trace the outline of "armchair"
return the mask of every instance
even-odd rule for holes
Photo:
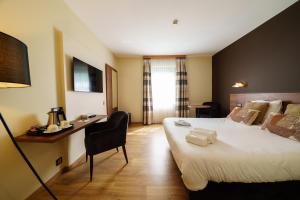
[[[125,146],[126,142],[126,137],[128,125],[128,114],[122,111],[118,111],[113,113],[110,117],[107,122],[103,122],[94,124],[86,128],[85,133],[86,160],[89,155],[90,161],[90,181],[92,181],[93,173],[93,156],[100,153],[116,148],[118,152],[118,147],[122,146],[123,151],[127,164],[128,160]]]

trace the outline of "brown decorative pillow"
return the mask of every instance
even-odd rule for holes
[[[275,134],[279,135],[283,137],[290,138],[300,141],[300,116],[290,115],[282,114],[278,114],[280,115],[274,115],[271,120],[267,123],[266,128],[271,132]]]
[[[299,116],[300,116],[300,104],[288,104],[286,110],[284,114]]]
[[[270,112],[267,118],[266,118],[262,126],[261,127],[262,130],[265,130],[267,128],[267,124],[269,124],[274,116],[277,115],[283,115],[280,113],[271,112],[271,114]]]
[[[248,125],[252,125],[255,120],[258,116],[260,112],[261,111],[249,109],[244,109],[238,108],[240,109],[236,109],[236,111],[234,113],[230,114],[230,117],[233,121],[241,123],[240,122],[246,123],[244,124]]]
[[[260,111],[259,115],[258,116],[254,122],[253,124],[261,124],[264,118],[266,112],[268,108],[269,104],[268,102],[254,102],[248,101],[243,108],[243,109],[247,110],[251,109],[252,110],[256,110]]]
[[[227,117],[227,118],[231,118],[231,116],[235,115],[243,108],[239,107],[234,107],[230,113]]]

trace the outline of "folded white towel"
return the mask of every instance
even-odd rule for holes
[[[175,120],[175,125],[180,126],[190,126],[192,125],[188,122],[184,120],[177,120],[176,122]]]
[[[215,143],[217,140],[217,134],[215,130],[211,130],[200,128],[193,128],[190,132],[191,134],[200,135],[206,136],[208,138],[208,142],[211,144]]]
[[[207,136],[202,135],[198,135],[192,134],[191,133],[187,135],[186,136],[185,138],[187,142],[197,145],[202,146],[207,146],[209,144]]]

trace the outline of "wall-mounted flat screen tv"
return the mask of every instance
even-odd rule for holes
[[[74,91],[85,92],[95,92],[102,93],[103,91],[103,75],[102,71],[78,59],[74,57],[73,58],[73,63],[72,67],[73,71],[73,89]]]

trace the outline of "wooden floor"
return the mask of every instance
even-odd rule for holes
[[[87,200],[91,199],[112,200],[136,200],[146,199],[163,200],[183,200],[188,199],[188,193],[183,184],[179,172],[170,152],[169,148],[162,125],[154,125],[148,126],[134,125],[129,128],[126,147],[129,160],[129,164],[125,165],[126,162],[121,149],[117,154],[115,149],[95,156],[94,165],[94,173],[93,182],[89,182],[89,164],[83,160],[71,170],[50,181],[49,186],[59,199],[83,199]],[[40,189],[29,198],[31,200],[44,199],[51,199],[44,190]]]

